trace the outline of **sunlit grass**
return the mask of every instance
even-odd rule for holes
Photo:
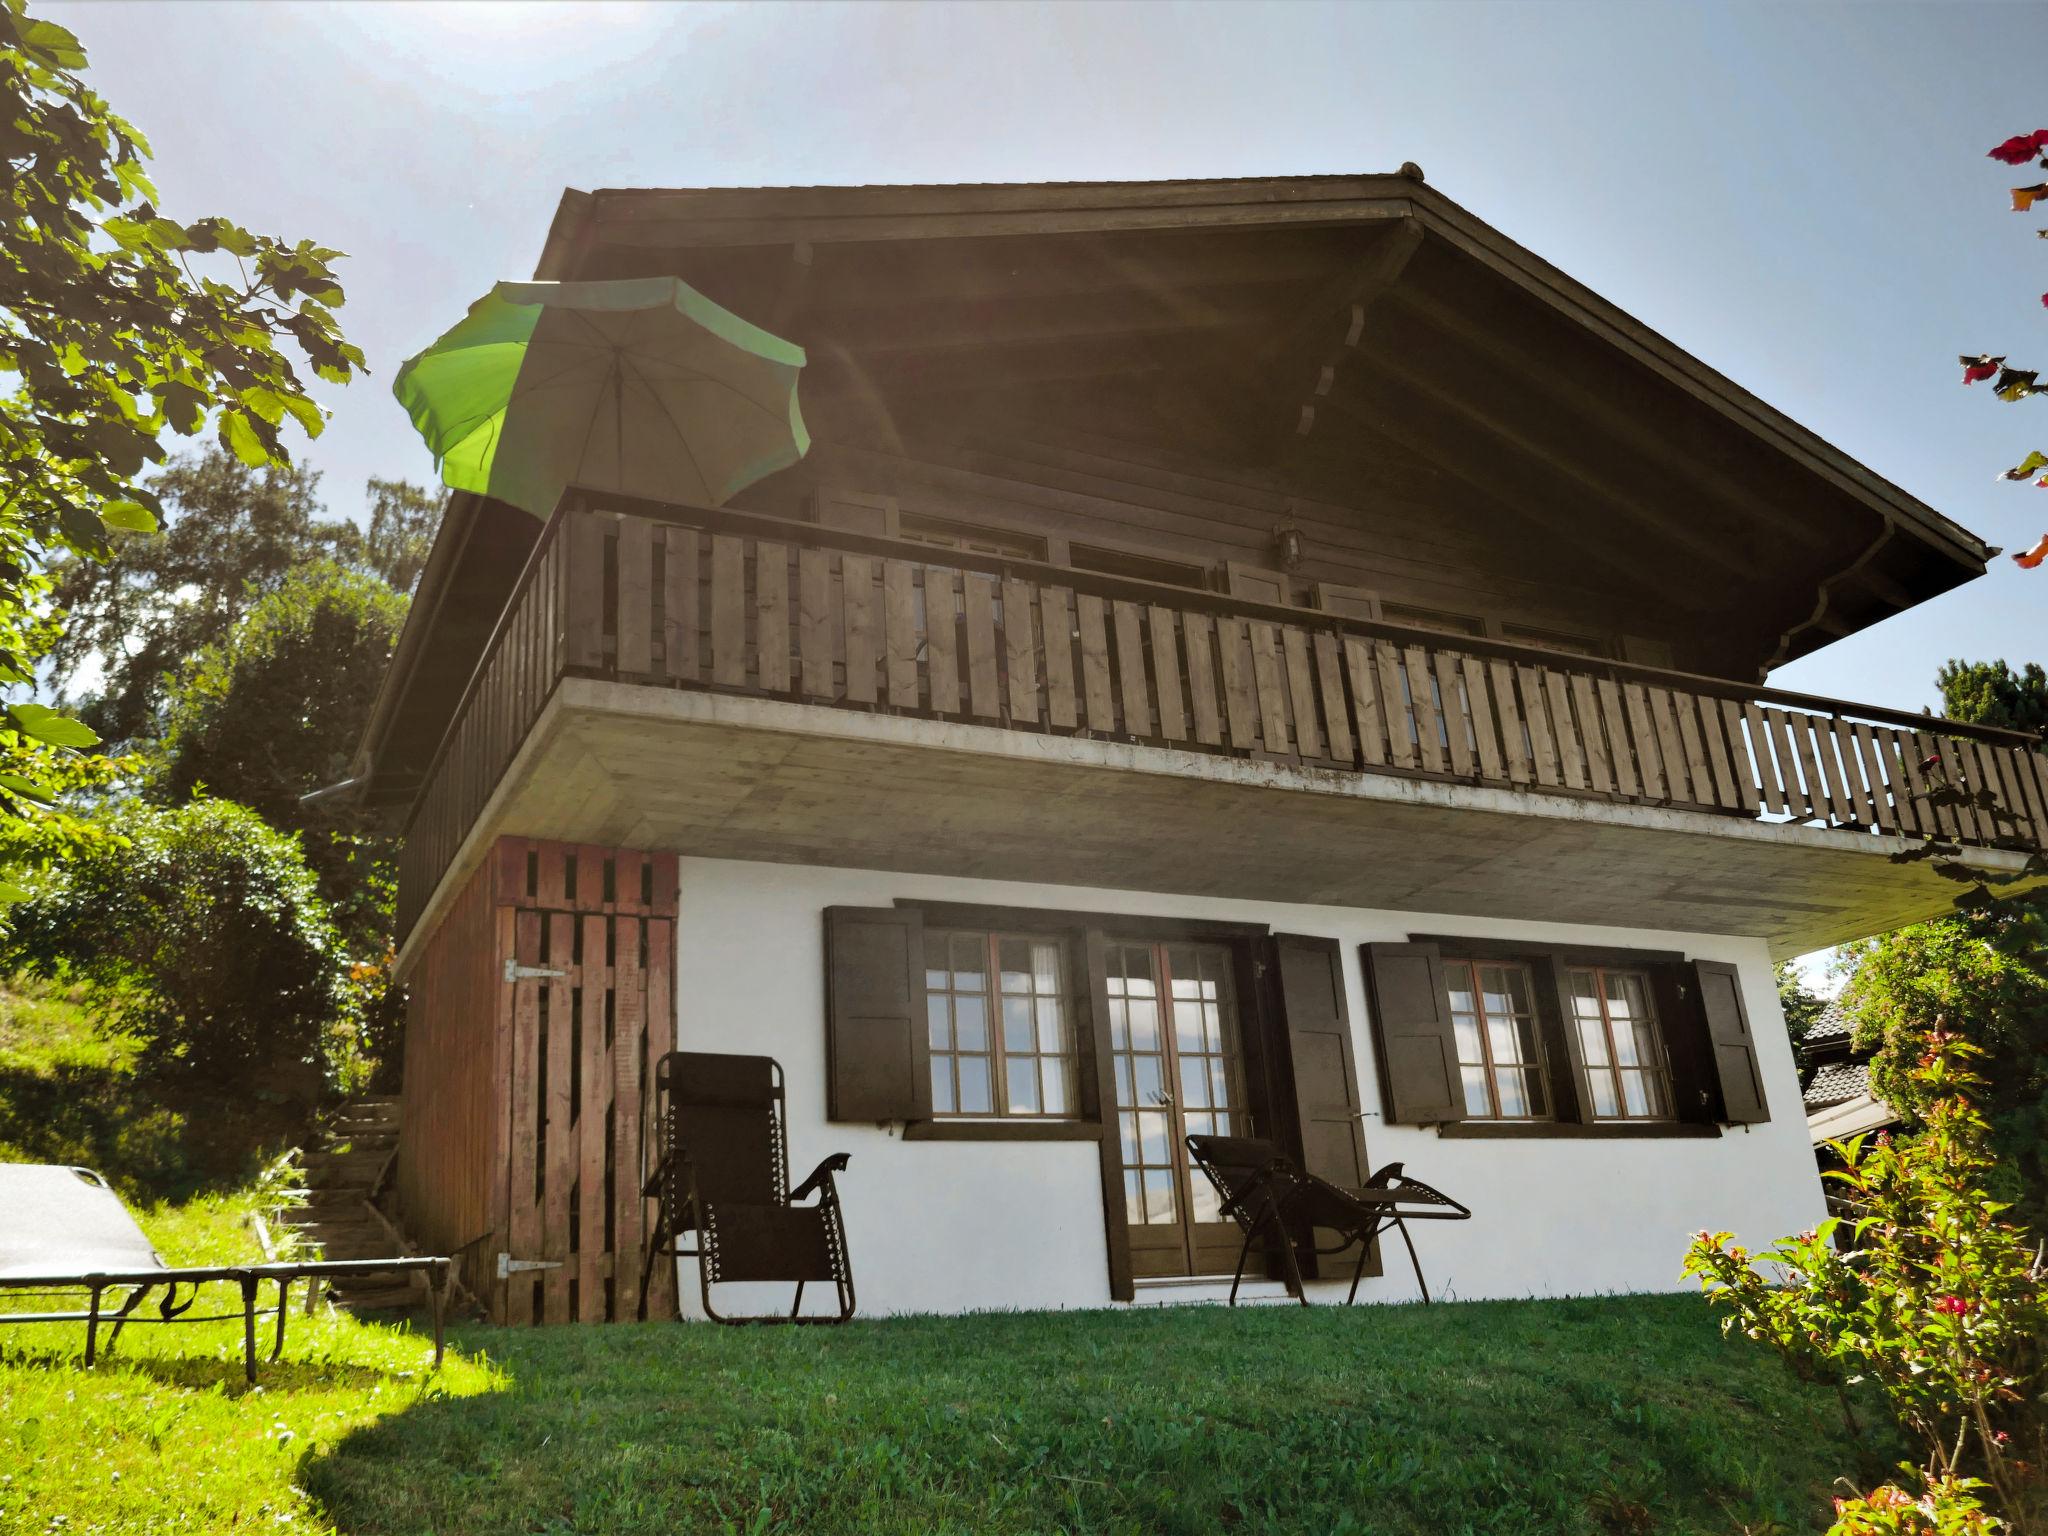
[[[1760,1349],[1723,1339],[1698,1299],[1680,1296],[1404,1307],[1159,1310],[870,1321],[839,1330],[740,1330],[662,1325],[511,1330],[459,1327],[438,1375],[425,1332],[329,1316],[292,1319],[285,1360],[243,1388],[238,1323],[129,1330],[110,1363],[82,1371],[72,1328],[15,1329],[0,1362],[0,1531],[141,1532],[243,1530],[496,1536],[512,1532],[1300,1532],[1481,1533],[1815,1531],[1833,1476],[1857,1469],[1829,1402],[1796,1385]],[[213,1196],[150,1212],[145,1225],[172,1263],[253,1257],[249,1196]]]

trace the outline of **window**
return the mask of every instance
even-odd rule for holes
[[[906,512],[899,515],[898,534],[903,539],[936,547],[997,557],[1042,561],[1047,558],[1047,546],[1043,538],[1007,529],[981,526],[966,522]]]
[[[1118,550],[1075,543],[1070,546],[1069,561],[1075,568],[1105,574],[1186,587],[1205,588],[1209,585],[1207,569],[1200,565]]]
[[[1508,641],[1586,657],[1603,657],[1611,654],[1611,648],[1597,637],[1512,624],[1501,626],[1501,637]]]
[[[1670,1118],[1671,1112],[1669,1073],[1661,1034],[1651,999],[1650,979],[1646,972],[1598,967],[1571,967],[1566,978],[1569,1002],[1584,1064],[1590,1119],[1601,1120]]]
[[[1532,978],[1525,964],[1476,960],[1446,960],[1445,974],[1468,1119],[1543,1120],[1553,1115],[1539,1044]]]
[[[965,930],[925,931],[925,986],[934,1115],[1068,1117],[1076,1112],[1072,1037],[1061,943],[1055,938]]]
[[[1463,635],[1484,635],[1484,622],[1479,618],[1405,604],[1381,602],[1381,618],[1388,623]]]

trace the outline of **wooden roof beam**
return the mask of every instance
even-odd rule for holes
[[[1670,567],[1619,544],[1588,538],[1583,522],[1536,499],[1519,494],[1507,477],[1485,474],[1469,465],[1469,454],[1436,431],[1385,412],[1370,411],[1349,400],[1337,403],[1334,414],[1342,421],[1353,422],[1413,456],[1433,470],[1460,485],[1474,504],[1525,525],[1551,544],[1564,546],[1571,558],[1602,568],[1642,590],[1650,598],[1692,612],[1707,612],[1718,600],[1711,588],[1702,592],[1700,582],[1674,582]]]
[[[1339,369],[1356,354],[1365,338],[1369,310],[1396,285],[1423,242],[1423,229],[1416,220],[1403,220],[1377,239],[1369,256],[1325,284],[1284,331],[1265,369],[1269,390],[1286,402],[1280,447],[1310,435],[1316,424],[1320,407],[1333,391]]]
[[[1445,384],[1395,351],[1381,347],[1372,351],[1372,366],[1388,379],[1462,423],[1478,436],[1474,449],[1507,460],[1523,475],[1534,469],[1537,478],[1559,486],[1566,499],[1588,499],[1613,514],[1617,522],[1650,534],[1735,583],[1747,578],[1751,568],[1743,552],[1690,525],[1685,519],[1654,510],[1633,489],[1621,486],[1527,434],[1502,412],[1478,403],[1467,388]]]
[[[1572,372],[1505,336],[1500,328],[1484,325],[1416,284],[1408,284],[1393,294],[1390,301],[1473,350],[1482,362],[1511,370],[1523,385],[1539,389],[1652,460],[1673,456],[1676,445],[1668,436],[1644,425],[1634,412],[1578,380]],[[1747,521],[1769,527],[1773,532],[1788,533],[1816,550],[1833,546],[1834,541],[1759,505],[1754,487],[1721,469],[1710,457],[1688,452],[1681,472],[1690,482],[1713,493],[1718,503]]]

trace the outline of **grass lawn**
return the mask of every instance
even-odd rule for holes
[[[242,1389],[237,1324],[129,1330],[111,1364],[77,1369],[75,1328],[0,1332],[0,1533],[280,1530],[359,1533],[1174,1532],[1788,1532],[1820,1529],[1831,1477],[1856,1468],[1830,1402],[1797,1387],[1761,1349],[1723,1340],[1702,1302],[1685,1296],[1410,1308],[1190,1310],[898,1320],[803,1332],[667,1326],[457,1331],[447,1368],[432,1376],[428,1339],[405,1327],[295,1317],[287,1361]],[[248,1196],[213,1196],[155,1210],[146,1224],[173,1263],[249,1253]]]

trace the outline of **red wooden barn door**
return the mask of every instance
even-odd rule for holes
[[[498,1052],[503,1246],[510,1273],[498,1281],[493,1311],[505,1323],[628,1321],[673,1313],[673,1268],[657,1266],[645,1297],[641,1296],[642,1251],[653,1208],[640,1194],[653,1144],[651,1086],[655,1061],[672,1047],[676,865],[674,856],[503,838],[496,848],[501,947],[509,943],[503,975]]]

